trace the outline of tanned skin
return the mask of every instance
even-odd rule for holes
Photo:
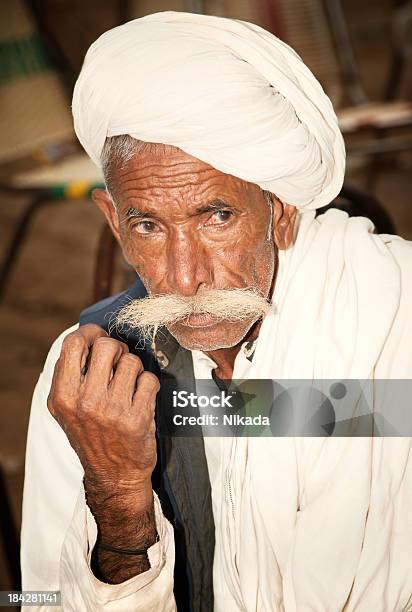
[[[105,190],[95,190],[93,199],[105,216],[128,261],[140,276],[150,294],[194,295],[202,288],[230,288],[253,287],[268,297],[276,279],[276,249],[287,249],[292,243],[296,209],[274,198],[271,236],[269,240],[270,209],[261,190],[255,185],[221,172],[177,149],[170,148],[141,152],[123,167],[116,169],[110,187],[117,209]],[[102,550],[101,544],[130,549],[147,549],[156,541],[151,477],[156,461],[156,446],[154,412],[159,383],[155,375],[144,371],[140,358],[128,352],[127,346],[108,337],[105,331],[95,325],[85,325],[66,337],[55,371],[48,403],[49,410],[62,427],[83,465],[86,499],[98,525],[98,539],[93,554],[93,569],[98,578],[109,583],[120,583],[150,568],[147,556],[126,556]],[[188,349],[201,346],[217,365],[215,373],[220,379],[231,379],[236,356],[244,340],[257,337],[260,322],[222,322],[204,327],[189,327],[180,322],[169,329],[182,345]],[[208,340],[214,346],[231,346],[208,351]]]

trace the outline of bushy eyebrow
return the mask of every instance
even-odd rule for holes
[[[202,214],[208,212],[214,212],[224,210],[235,210],[231,205],[224,201],[219,199],[215,199],[207,204],[196,208],[195,214]]]
[[[198,206],[190,216],[193,216],[210,212],[214,212],[224,210],[235,210],[232,206],[226,202],[220,199],[215,199],[210,202],[204,205]],[[152,219],[157,220],[161,220],[160,217],[153,213],[148,211],[142,211],[135,207],[129,207],[126,211],[122,216],[121,224],[123,225],[127,223],[130,219],[137,218]]]
[[[147,211],[143,211],[138,209],[134,207],[129,207],[126,211],[122,216],[120,223],[122,225],[126,224],[129,220],[134,218],[155,219],[160,219],[156,215]]]

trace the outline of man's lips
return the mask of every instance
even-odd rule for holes
[[[209,314],[198,313],[196,314],[191,314],[180,323],[186,326],[195,328],[208,327],[213,325],[217,323],[220,319],[214,316]]]

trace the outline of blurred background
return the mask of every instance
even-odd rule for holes
[[[70,110],[71,91],[88,46],[104,31],[130,19],[161,10],[181,10],[232,17],[260,24],[294,47],[316,75],[334,103],[346,141],[348,157],[347,179],[342,195],[333,205],[373,218],[379,232],[395,233],[412,240],[412,212],[410,200],[412,165],[412,6],[411,0],[171,0],[2,0],[0,7],[0,315],[1,338],[0,367],[0,590],[19,586],[18,535],[20,524],[25,442],[31,395],[50,345],[59,333],[78,320],[79,312],[90,303],[127,287],[132,278],[89,195],[92,189],[101,183],[101,175],[76,145]]]

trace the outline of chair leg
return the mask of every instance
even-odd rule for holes
[[[93,302],[99,301],[111,295],[113,286],[114,270],[117,242],[108,225],[104,223],[99,239],[95,261],[94,279]]]
[[[4,474],[0,466],[0,520],[1,530],[0,530],[6,562],[12,584],[12,590],[21,590],[21,580],[19,547],[19,539],[13,517],[9,494]]]
[[[21,248],[27,235],[31,223],[34,216],[39,209],[50,201],[43,196],[37,196],[29,205],[21,217],[14,231],[14,233],[0,269],[0,298],[2,297],[6,288],[9,277],[16,262]]]

